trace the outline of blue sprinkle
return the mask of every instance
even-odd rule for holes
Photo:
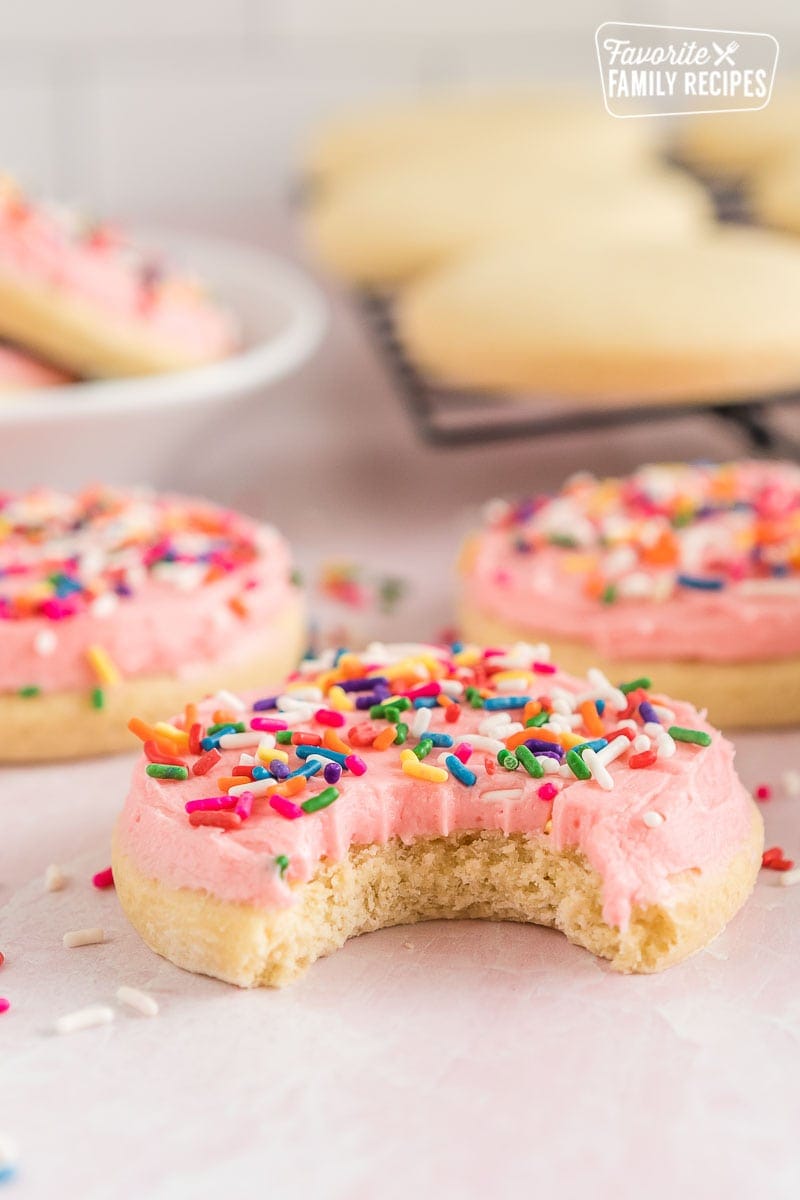
[[[321,761],[312,761],[286,774],[283,778],[282,782],[296,777],[301,777],[310,778],[319,773],[323,769]],[[317,749],[315,748],[303,747],[305,749]],[[304,755],[299,756],[303,758],[310,756]],[[298,752],[302,747],[297,747]]]
[[[414,699],[413,706],[415,709],[424,708],[434,708],[439,707],[436,697],[421,696]]]
[[[345,769],[347,755],[326,748],[304,744],[300,744],[295,747],[295,751],[298,757],[302,759],[306,759],[312,756],[316,756],[336,762]]]
[[[462,652],[464,648],[464,643],[460,641],[455,641],[450,644],[450,649],[452,654],[458,654]]]
[[[701,590],[714,591],[718,591],[724,589],[724,580],[717,578],[696,576],[680,573],[677,576],[677,583],[682,586]]]
[[[607,739],[603,738],[598,738],[596,739],[588,740],[577,745],[572,748],[577,754],[581,755],[588,748],[598,751],[608,745]]]
[[[343,647],[338,647],[334,655],[333,664],[334,667],[338,666],[339,663],[342,657],[348,651]]]
[[[262,780],[270,777],[275,778],[265,766],[255,765],[252,769],[252,775],[254,780]]]
[[[455,744],[451,735],[444,733],[435,733],[427,730],[422,736],[426,739],[431,740],[434,747],[441,748],[451,747]]]
[[[519,696],[497,696],[485,700],[484,708],[489,711],[496,710],[524,708],[529,701],[531,697]]]
[[[606,701],[602,699],[597,699],[594,703],[599,716],[603,715],[606,705]]]
[[[451,754],[446,757],[445,762],[452,775],[466,786],[473,786],[476,782],[477,778],[476,774],[465,765],[461,761],[457,756]]]

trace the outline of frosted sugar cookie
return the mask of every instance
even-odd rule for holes
[[[277,532],[242,515],[201,500],[97,486],[72,496],[45,490],[0,498],[0,718],[4,726],[0,761],[69,757],[123,750],[129,745],[128,720],[134,712],[147,722],[179,707],[189,698],[228,685],[244,688],[264,679],[279,678],[296,662],[303,649],[303,606],[291,579],[288,548]]]
[[[412,283],[399,298],[397,311],[400,334],[416,364],[445,384],[527,395],[560,396],[588,402],[685,402],[745,398],[765,392],[795,389],[800,383],[800,248],[792,239],[758,230],[728,229],[669,244],[629,238],[601,245],[527,239],[485,247]]]
[[[551,925],[622,971],[657,971],[691,954],[713,938],[747,898],[761,863],[761,819],[733,768],[733,747],[693,708],[623,680],[621,688],[597,671],[577,680],[550,662],[546,646],[497,648],[372,645],[361,655],[339,651],[305,663],[277,694],[258,692],[230,699],[221,714],[217,697],[175,720],[176,764],[161,765],[141,756],[114,836],[113,871],[118,897],[131,922],[150,946],[179,966],[243,986],[282,985],[354,935],[385,926],[438,918],[484,918]]]
[[[0,342],[0,395],[10,395],[39,388],[53,387],[71,382],[71,376],[14,346]]]
[[[0,335],[74,374],[90,377],[143,375],[197,366],[227,356],[235,347],[238,338],[231,316],[206,294],[201,284],[133,246],[120,232],[109,227],[87,224],[71,211],[26,199],[11,181],[0,179]]]
[[[579,672],[596,663],[614,678],[647,678],[658,689],[686,697],[719,725],[778,726],[800,723],[800,468],[787,463],[742,461],[717,466],[708,464],[645,466],[626,479],[601,479],[578,474],[556,496],[537,496],[514,504],[494,503],[487,509],[486,524],[468,541],[461,563],[461,621],[465,636],[490,639],[546,638],[565,667]]]

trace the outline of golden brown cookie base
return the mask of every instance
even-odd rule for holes
[[[285,678],[298,662],[305,648],[305,608],[300,598],[294,598],[265,631],[263,649],[240,662],[221,661],[198,666],[187,678],[165,675],[131,678],[116,686],[104,689],[104,708],[92,708],[90,688],[42,694],[29,698],[6,694],[0,695],[0,721],[4,730],[0,748],[0,762],[22,762],[85,757],[135,749],[138,743],[126,726],[133,715],[149,723],[164,719],[164,713],[178,713],[184,705],[223,688],[231,691],[255,689]]]
[[[464,639],[486,645],[512,644],[519,641],[547,643],[551,649],[552,660],[564,669],[578,675],[585,675],[590,667],[600,668],[614,683],[645,676],[650,678],[655,691],[687,700],[699,709],[707,709],[710,723],[723,727],[776,727],[800,724],[800,660],[797,656],[769,661],[721,663],[692,661],[605,658],[588,644],[550,637],[544,630],[516,627],[486,613],[462,598],[459,608],[459,630]]]
[[[656,905],[636,908],[625,934],[602,921],[601,879],[576,850],[553,850],[549,837],[479,832],[353,848],[342,862],[321,865],[316,877],[296,887],[296,902],[289,908],[269,911],[221,900],[203,891],[172,888],[144,876],[115,840],[112,858],[117,895],[130,921],[151,948],[182,968],[242,986],[281,986],[297,978],[318,958],[342,946],[351,937],[380,928],[428,920],[473,918],[538,924],[558,928],[571,941],[610,961],[613,968],[624,973],[651,973],[678,962],[710,942],[738,910],[754,887],[763,846],[763,826],[754,805],[751,837],[733,858],[711,871],[690,871],[673,879],[674,897],[668,908]]]

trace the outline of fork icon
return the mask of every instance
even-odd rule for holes
[[[733,40],[724,48],[712,40],[712,44],[714,51],[718,56],[715,61],[714,66],[718,66],[725,62],[732,66],[736,66],[732,56],[737,52],[740,47],[738,42]]]

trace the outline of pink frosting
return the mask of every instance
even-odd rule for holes
[[[241,750],[226,750],[213,775],[172,783],[147,776],[144,757],[137,765],[118,826],[119,845],[143,873],[172,887],[202,890],[224,900],[266,908],[290,906],[294,894],[290,884],[312,878],[321,860],[338,861],[355,845],[383,844],[394,837],[406,842],[465,831],[498,830],[504,833],[540,834],[552,817],[551,839],[555,848],[577,847],[603,878],[603,918],[624,930],[635,904],[671,901],[673,874],[692,869],[707,870],[723,863],[745,843],[751,827],[752,804],[733,768],[733,747],[688,705],[665,700],[680,725],[713,733],[708,747],[678,743],[676,752],[645,769],[631,769],[623,757],[610,764],[614,790],[603,790],[597,782],[547,775],[563,788],[553,801],[543,801],[537,792],[543,783],[522,771],[486,773],[485,753],[475,749],[467,764],[477,774],[477,784],[468,788],[451,777],[443,784],[409,778],[400,767],[400,748],[358,750],[368,769],[362,776],[345,774],[339,784],[340,796],[328,809],[291,821],[275,813],[264,798],[256,801],[252,816],[234,831],[189,825],[185,802],[218,794],[214,776],[229,776],[239,761]],[[459,738],[474,732],[486,715],[463,705],[458,723],[447,722],[442,708],[434,709],[430,729]],[[548,688],[586,694],[587,683],[560,673],[541,677]],[[283,879],[274,862],[279,855],[287,855],[290,865]],[[324,730],[315,720],[293,723],[294,729]],[[298,802],[326,785],[313,780]],[[664,820],[654,828],[643,819],[654,812]],[[435,750],[424,762],[434,764],[447,750]],[[348,728],[366,714],[348,714]],[[608,704],[605,712],[613,724],[617,718]],[[208,718],[213,702],[200,709]]]
[[[0,343],[0,391],[15,391],[54,386],[71,382],[71,376],[47,364],[16,347]]]
[[[476,538],[464,581],[466,599],[478,609],[514,627],[546,638],[575,640],[589,645],[599,656],[616,659],[687,659],[722,663],[774,659],[800,653],[800,468],[786,463],[744,462],[719,466],[663,466],[643,468],[627,481],[575,478],[557,497],[543,498],[515,507],[492,505],[486,526]],[[657,562],[659,544],[665,546],[664,562]],[[695,586],[680,581],[687,575]]]
[[[292,593],[290,556],[287,545],[275,529],[206,502],[149,493],[94,489],[75,497],[46,491],[0,501],[0,606],[0,683],[0,692],[35,686],[45,692],[86,688],[99,682],[86,655],[91,646],[101,646],[124,678],[164,673],[190,675],[212,662],[236,662],[261,645],[271,619],[284,609]],[[75,610],[55,619],[47,614],[54,590],[47,581],[56,573],[67,574],[75,588],[64,601]],[[222,567],[209,575],[205,556],[213,551]],[[186,561],[164,562],[164,553],[173,550]],[[43,526],[47,533],[39,539],[36,531]],[[12,529],[2,537],[4,523]]]
[[[74,212],[24,200],[13,186],[0,180],[0,272],[23,286],[51,287],[96,309],[104,319],[112,317],[152,337],[153,342],[193,363],[225,357],[235,346],[237,339],[231,317],[206,295],[196,280],[177,274],[130,245],[119,232],[107,227],[83,226]]]

